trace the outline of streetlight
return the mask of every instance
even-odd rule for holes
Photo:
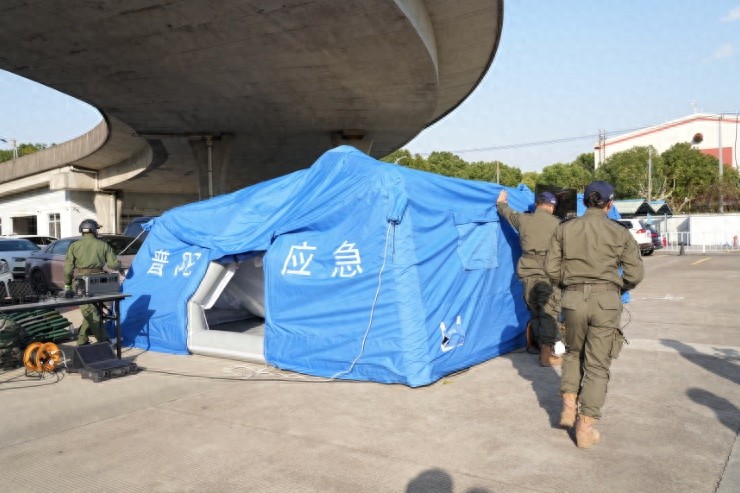
[[[12,145],[13,153],[13,159],[15,159],[18,157],[17,144],[17,140],[14,138],[0,138],[0,142],[1,141],[5,143],[9,143]]]

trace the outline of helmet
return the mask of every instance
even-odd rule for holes
[[[100,226],[95,220],[91,219],[85,219],[80,223],[79,228],[79,233],[92,233],[96,234]]]

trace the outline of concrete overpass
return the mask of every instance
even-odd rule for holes
[[[0,196],[48,182],[51,188],[112,192],[132,197],[138,194],[170,194],[197,199],[238,189],[309,165],[326,149],[345,142],[380,157],[404,145],[423,129],[449,113],[467,97],[487,71],[496,52],[502,29],[503,0],[263,0],[125,0],[7,0],[0,5],[0,68],[41,83],[93,105],[104,115],[104,122],[86,137],[88,146],[76,145],[77,155],[49,159],[50,151],[32,166],[9,163],[0,166]],[[41,175],[53,171],[56,176],[47,182]]]

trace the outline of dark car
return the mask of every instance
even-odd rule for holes
[[[82,237],[76,236],[57,240],[27,257],[25,263],[25,275],[35,292],[41,294],[49,292],[56,292],[62,290],[64,286],[64,265],[67,251],[72,243]],[[119,258],[122,270],[126,271],[130,266],[132,261],[142,244],[142,240],[132,237],[117,235],[99,235],[100,239],[110,244],[114,252]]]
[[[663,247],[662,240],[660,235],[655,227],[651,225],[646,225],[647,229],[649,230],[653,245],[655,250],[662,249]]]
[[[148,232],[143,230],[143,225],[158,216],[141,216],[143,217],[138,217],[131,220],[124,230],[123,235],[136,238],[138,237],[142,242],[146,237]]]

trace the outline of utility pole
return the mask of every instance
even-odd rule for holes
[[[12,153],[13,159],[18,159],[17,140],[14,138],[0,138],[0,141],[7,143],[10,143],[12,147]]]
[[[722,138],[722,119],[724,115],[720,114],[718,120],[718,147],[719,169],[719,212],[722,213],[724,212],[723,194],[723,161]]]
[[[648,168],[648,180],[647,197],[647,201],[649,204],[651,200],[652,190],[652,147],[649,147]]]
[[[496,161],[496,183],[499,184],[500,184],[500,165],[499,161]]]

